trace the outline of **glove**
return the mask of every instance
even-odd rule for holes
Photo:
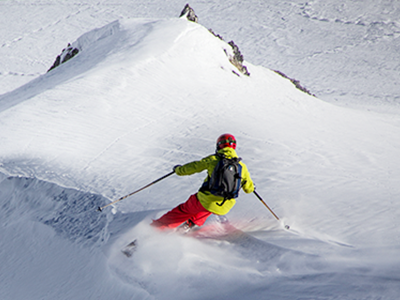
[[[176,172],[176,168],[181,167],[181,165],[177,165],[173,167],[173,171]]]

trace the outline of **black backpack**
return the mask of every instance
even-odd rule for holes
[[[210,177],[204,183],[200,190],[201,191],[209,191],[211,194],[222,197],[225,199],[222,203],[216,205],[222,206],[227,199],[237,198],[239,191],[241,187],[241,175],[242,167],[239,163],[242,158],[234,158],[230,159],[221,154],[215,154],[220,158]]]

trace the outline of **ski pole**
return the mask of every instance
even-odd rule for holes
[[[279,222],[279,218],[270,208],[261,197],[255,190],[254,193],[257,197],[266,207],[273,215]]]
[[[105,208],[120,201],[129,197],[136,193],[137,193],[143,190],[160,181],[175,173],[175,171],[173,171],[161,177],[145,186],[131,193],[116,200],[104,206],[100,207],[98,207],[97,211],[101,211],[100,212]]]
[[[273,215],[279,222],[280,219],[279,218],[271,209],[265,202],[261,197],[255,190],[254,193],[257,197],[266,207]],[[288,229],[291,227],[288,225],[283,226],[287,229]]]

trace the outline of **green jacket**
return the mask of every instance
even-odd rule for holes
[[[235,204],[236,200],[234,199],[230,199],[224,202],[222,206],[216,205],[222,203],[224,199],[221,197],[213,195],[208,191],[200,191],[196,194],[198,199],[205,209],[215,214],[220,215],[226,215]],[[201,172],[207,169],[208,177],[203,181],[207,181],[208,178],[212,173],[218,162],[219,158],[214,154],[206,157],[198,161],[196,161],[180,166],[175,169],[176,174],[180,176],[190,175]],[[240,160],[240,164],[242,167],[242,180],[241,182],[243,190],[247,193],[250,193],[254,191],[254,185],[249,172],[246,165]],[[218,153],[223,154],[228,158],[238,157],[234,149],[227,147],[218,151]]]

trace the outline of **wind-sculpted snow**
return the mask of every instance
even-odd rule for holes
[[[109,237],[107,229],[109,221],[109,214],[98,214],[94,209],[96,205],[104,204],[106,200],[101,196],[80,192],[76,190],[63,188],[54,184],[30,178],[14,177],[7,177],[0,173],[0,182],[1,255],[0,289],[1,299],[79,299],[90,298],[101,299],[106,295],[105,284],[110,289],[116,289],[112,294],[123,299],[146,299],[148,294],[140,289],[121,285],[120,280],[116,280],[104,271],[105,267],[103,249]],[[92,290],[88,293],[81,293],[89,288]]]
[[[23,222],[27,221],[36,222],[49,226],[54,230],[55,234],[76,244],[93,247],[94,245],[101,246],[107,239],[107,219],[106,214],[100,214],[96,212],[94,208],[108,202],[105,198],[94,194],[84,193],[71,189],[65,189],[54,184],[41,181],[33,178],[13,177],[9,177],[2,180],[0,184],[2,207],[0,212],[2,220],[7,224],[17,222]]]
[[[108,286],[119,290],[90,289],[89,295],[98,297],[124,295],[121,299],[186,299],[189,293],[192,299],[218,298],[223,299],[255,299],[263,294],[282,299],[293,299],[294,294],[311,294],[326,297],[345,297],[349,290],[355,298],[363,296],[362,286],[374,283],[377,288],[368,288],[372,299],[382,292],[378,286],[382,284],[389,299],[396,293],[397,281],[389,281],[384,277],[367,275],[372,271],[368,266],[360,267],[347,263],[347,272],[343,275],[343,262],[326,262],[327,253],[341,252],[350,255],[353,250],[336,246],[323,245],[321,242],[298,238],[289,232],[273,231],[256,234],[257,238],[234,228],[224,229],[224,225],[211,218],[204,228],[193,235],[182,236],[155,231],[148,226],[150,219],[162,212],[152,211],[111,215],[94,211],[97,206],[104,204],[105,198],[61,187],[35,179],[16,177],[6,177],[2,175],[0,185],[2,205],[1,209],[2,237],[11,241],[10,237],[17,227],[19,232],[30,234],[17,237],[24,239],[14,247],[10,243],[2,250],[8,253],[9,259],[2,265],[5,269],[25,263],[27,258],[32,257],[41,263],[34,269],[37,274],[36,279],[19,275],[20,284],[34,282],[42,286],[59,286],[55,295],[60,299],[82,299],[70,286],[81,284],[73,279],[85,270],[78,267],[91,268],[91,272],[96,272],[93,264],[102,267],[93,275],[97,282],[84,282],[99,287],[107,281]],[[298,245],[310,244],[310,248],[319,251],[318,255],[294,250],[273,244],[286,241],[287,245],[294,242]],[[127,259],[119,250],[133,238],[138,238],[138,248],[131,259]],[[31,289],[5,294],[5,299],[16,299],[29,290],[32,300],[41,297],[39,292]],[[67,265],[73,266],[75,275],[60,284],[58,277],[68,269]],[[1,277],[3,283],[15,284],[9,279],[19,273],[10,270]],[[102,266],[106,261],[114,279],[110,279]],[[360,291],[355,293],[348,283],[349,279]],[[328,249],[324,257],[320,256],[322,248]],[[51,230],[39,229],[41,224],[47,226]],[[320,285],[314,293],[315,285]]]
[[[174,295],[175,299],[184,299],[189,291],[170,288],[175,280],[186,280],[189,290],[196,289],[198,284],[206,282],[215,288],[192,299],[211,297],[218,291],[229,290],[230,297],[246,285],[260,284],[260,280],[272,274],[290,270],[293,266],[284,261],[298,262],[303,259],[316,266],[307,267],[310,271],[315,267],[314,272],[322,267],[319,257],[286,249],[257,239],[238,230],[232,230],[224,236],[222,226],[212,218],[205,230],[197,235],[200,239],[156,232],[148,226],[150,216],[154,216],[156,212],[149,212],[122,214],[112,217],[105,213],[99,213],[94,209],[106,201],[103,197],[60,187],[54,184],[30,178],[2,176],[0,184],[2,205],[0,213],[3,224],[2,232],[6,238],[13,227],[33,227],[43,224],[50,227],[55,236],[49,238],[55,241],[60,238],[77,249],[83,247],[92,253],[103,251],[109,254],[108,262],[116,277],[134,288],[138,288],[137,284],[158,299],[169,299]],[[35,241],[32,245],[27,244],[26,248],[18,247],[12,250],[17,257],[8,263],[16,264],[18,260],[25,260],[27,252],[46,251],[50,250],[63,253],[63,249],[55,249],[37,246],[45,241],[42,234],[33,233],[28,242]],[[139,238],[139,247],[130,261],[119,251],[131,238]],[[172,272],[176,272],[171,281],[165,280],[165,276]],[[239,286],[235,288],[229,287],[233,284]],[[130,225],[134,228],[126,232]],[[196,276],[200,271],[201,277]],[[118,238],[112,237],[116,233]]]

